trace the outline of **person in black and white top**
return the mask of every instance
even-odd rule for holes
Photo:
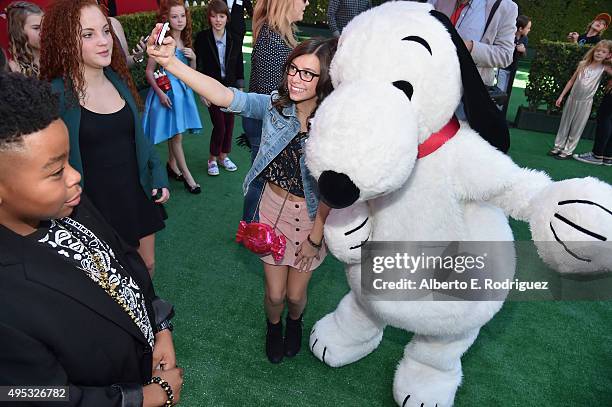
[[[345,26],[356,16],[372,7],[371,0],[330,0],[328,4],[327,14],[328,22],[330,30],[335,37],[339,37]]]
[[[69,163],[69,135],[64,122],[59,118],[58,99],[52,92],[49,84],[17,73],[0,73],[0,114],[13,120],[0,122],[0,275],[2,279],[0,286],[0,384],[8,386],[67,386],[70,406],[146,407],[169,406],[179,402],[182,383],[182,369],[177,367],[169,319],[173,314],[172,305],[156,297],[146,266],[136,250],[124,242],[81,191],[81,176]]]

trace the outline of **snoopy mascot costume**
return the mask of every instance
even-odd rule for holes
[[[508,216],[528,223],[542,261],[561,273],[584,273],[609,271],[612,264],[612,252],[589,243],[610,241],[612,237],[612,186],[594,178],[576,179],[553,182],[545,173],[518,167],[506,154],[510,144],[507,126],[490,99],[467,49],[447,17],[436,11],[428,4],[412,2],[389,2],[356,16],[344,30],[330,68],[335,90],[322,103],[314,117],[306,150],[307,165],[317,180],[322,200],[333,208],[325,224],[325,242],[332,253],[343,262],[351,291],[341,300],[336,310],[317,321],[310,335],[310,349],[318,359],[335,368],[361,359],[379,346],[386,324],[414,333],[395,372],[392,395],[400,407],[451,407],[462,378],[461,357],[477,338],[479,331],[500,309],[504,301],[369,301],[361,291],[361,245],[366,241],[513,241]],[[467,121],[457,120],[454,113],[462,101]],[[503,261],[513,263],[512,255]]]

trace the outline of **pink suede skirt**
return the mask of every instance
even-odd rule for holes
[[[285,236],[287,242],[286,249],[283,259],[278,262],[270,255],[260,257],[263,262],[272,265],[282,265],[296,267],[294,263],[297,256],[297,250],[302,243],[307,240],[307,237],[313,228],[314,222],[309,219],[306,202],[299,202],[287,200],[282,211],[275,230],[277,234],[281,234]],[[266,185],[259,206],[259,221],[267,224],[273,226],[280,212],[285,197],[279,195]],[[326,255],[326,248],[324,244],[320,251],[319,259],[314,259],[310,268],[311,271],[317,268],[322,262]]]

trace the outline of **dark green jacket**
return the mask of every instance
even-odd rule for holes
[[[140,183],[148,197],[153,188],[168,188],[169,183],[166,172],[160,163],[159,158],[153,144],[145,137],[142,127],[138,109],[135,101],[129,89],[119,76],[107,67],[104,71],[106,76],[129,106],[134,116],[136,156],[139,170]],[[81,108],[76,98],[67,96],[63,78],[56,78],[51,82],[53,90],[58,94],[60,102],[60,116],[68,128],[70,141],[70,153],[69,160],[71,165],[83,176],[83,168],[80,150],[79,137],[81,113]],[[85,181],[83,177],[80,184],[84,185]]]

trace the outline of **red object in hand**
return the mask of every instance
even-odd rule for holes
[[[284,257],[286,246],[286,239],[284,235],[277,236],[272,226],[262,223],[252,222],[254,223],[248,223],[244,221],[240,221],[238,230],[236,234],[236,242],[241,243],[249,250],[258,255],[266,255],[271,254],[275,261],[279,261]]]
[[[171,90],[172,86],[170,81],[167,75],[164,74],[156,78],[156,82],[159,88],[166,93]]]

